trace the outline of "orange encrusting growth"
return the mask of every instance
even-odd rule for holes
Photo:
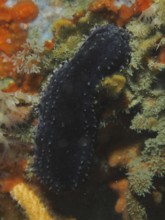
[[[37,75],[34,77],[34,73],[32,76],[26,76],[27,73],[23,73],[23,76],[17,74],[16,70],[12,62],[12,55],[16,54],[18,51],[22,50],[22,45],[26,42],[28,27],[28,23],[35,19],[38,14],[38,8],[36,4],[31,0],[23,0],[18,2],[10,8],[5,5],[6,1],[5,0],[1,0],[0,3],[0,79],[9,78],[13,79],[13,84],[4,90],[6,92],[14,92],[20,90],[24,92],[28,92],[32,89],[31,93],[36,92],[39,86],[31,82],[38,82],[40,84],[42,77]]]
[[[129,145],[131,146],[126,146],[123,148],[117,147],[117,149],[110,153],[109,157],[108,158],[108,163],[110,167],[124,166],[124,167],[128,166],[128,165],[139,153],[139,144],[137,143],[138,144]]]
[[[137,0],[135,4],[135,11],[136,9],[138,13],[139,13],[146,9],[151,5],[152,1],[153,0],[144,0],[146,1],[142,0]]]
[[[10,192],[13,188],[13,187],[19,183],[23,182],[23,178],[19,177],[15,177],[13,178],[9,178],[3,179],[0,181],[1,187],[1,191],[4,192]]]
[[[27,32],[26,30],[22,30],[19,23],[15,23],[15,22],[10,23],[6,22],[6,24],[1,24],[0,27],[0,51],[4,53],[8,56],[10,56],[17,52],[19,50],[20,50],[22,45],[25,41],[27,36]]]
[[[11,8],[6,7],[1,1],[0,8],[0,50],[9,56],[11,55],[20,49],[22,44],[25,42],[27,35],[27,30],[25,30],[21,27],[21,23],[29,22],[33,20],[37,17],[38,13],[38,9],[36,5],[30,0],[25,0],[27,1],[21,1],[16,4]]]
[[[25,159],[23,159],[18,162],[17,163],[16,168],[14,165],[13,167],[15,168],[10,168],[10,172],[9,177],[5,177],[0,179],[0,191],[3,192],[10,192],[14,186],[23,181],[23,174],[25,170],[27,167],[27,160]],[[11,166],[12,166],[12,164],[8,165]]]
[[[0,3],[0,19],[1,23],[4,22],[10,22],[12,19],[12,10],[9,8],[3,7],[2,3],[1,5]]]
[[[121,213],[123,212],[126,207],[126,193],[128,189],[128,180],[126,179],[121,179],[121,180],[113,182],[109,184],[110,188],[116,191],[117,191],[117,192],[119,196],[119,198],[116,203],[115,207],[115,211],[120,214]]]
[[[158,62],[164,64],[165,64],[165,46],[162,46],[160,49],[160,51],[158,57]]]
[[[55,42],[55,41],[56,40],[53,39],[45,41],[44,46],[45,50],[50,51],[54,48]]]
[[[6,92],[17,92],[15,91],[20,90],[25,93],[33,94],[37,91],[38,91],[39,88],[43,79],[43,76],[42,75],[32,74],[25,74],[23,75],[15,78],[15,81],[12,83],[6,88],[1,91]]]
[[[139,149],[141,146],[140,142],[134,142],[136,143],[132,143],[125,146],[115,146],[115,149],[109,154],[108,161],[107,161],[110,168],[122,168],[128,168],[129,164],[139,155]],[[126,199],[126,194],[128,190],[128,181],[125,177],[124,179],[120,179],[111,181],[109,183],[109,187],[117,192],[118,196],[118,198],[115,205],[115,212],[119,214],[122,214],[123,216],[127,214]],[[122,217],[124,218],[122,219],[128,219],[126,218]]]
[[[15,5],[14,5],[12,9],[13,19],[16,21],[23,22],[27,23],[25,22],[30,22],[36,18],[38,14],[38,8],[34,3],[33,1],[29,0],[25,0],[20,2],[19,2]]]
[[[6,0],[0,0],[0,8],[2,5],[3,7],[6,2]]]
[[[90,11],[95,12],[101,12],[105,13],[106,11],[107,16],[110,15],[111,20],[113,17],[114,22],[119,26],[122,26],[126,24],[131,18],[131,17],[140,13],[146,9],[151,5],[152,1],[153,0],[136,0],[134,4],[130,7],[124,4],[119,7],[116,6],[114,0],[98,0],[93,3],[90,4],[89,9]]]

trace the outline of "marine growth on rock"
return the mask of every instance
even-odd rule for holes
[[[77,189],[87,178],[90,169],[96,146],[97,132],[101,114],[101,112],[98,107],[96,86],[103,77],[111,75],[122,68],[128,63],[130,51],[129,44],[129,35],[127,31],[122,28],[119,28],[113,25],[107,25],[96,29],[88,38],[71,61],[65,64],[53,75],[47,88],[40,102],[39,109],[39,123],[36,138],[36,144],[35,161],[34,165],[36,173],[42,183],[55,191],[68,191]]]

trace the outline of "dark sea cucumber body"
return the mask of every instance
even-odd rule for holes
[[[94,153],[96,144],[98,125],[99,125],[100,115],[97,110],[97,93],[95,88],[98,82],[106,75],[110,75],[119,69],[128,62],[129,58],[130,50],[128,45],[129,37],[128,33],[124,29],[118,28],[113,25],[106,25],[95,30],[89,37],[72,60],[61,68],[51,79],[47,89],[44,94],[41,100],[39,110],[39,123],[36,138],[36,149],[34,166],[37,174],[42,183],[56,191],[68,191],[76,189],[86,180],[90,167]]]

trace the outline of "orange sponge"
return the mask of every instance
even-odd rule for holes
[[[13,18],[15,21],[24,22],[29,22],[33,20],[37,17],[38,13],[38,8],[34,2],[30,0],[25,0],[20,2],[19,2],[15,5],[13,6],[12,10]]]

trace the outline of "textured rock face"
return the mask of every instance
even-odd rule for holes
[[[51,79],[47,89],[44,94],[41,100],[39,110],[39,123],[36,138],[36,149],[35,162],[34,166],[37,174],[42,183],[56,191],[63,191],[74,190],[80,186],[87,178],[94,153],[97,135],[98,126],[100,118],[100,114],[97,110],[96,93],[95,86],[104,76],[109,75],[117,71],[127,63],[129,59],[130,50],[128,44],[129,37],[127,32],[124,29],[118,28],[113,25],[106,25],[106,26],[96,29],[82,46],[79,51],[71,61],[63,66]]]

